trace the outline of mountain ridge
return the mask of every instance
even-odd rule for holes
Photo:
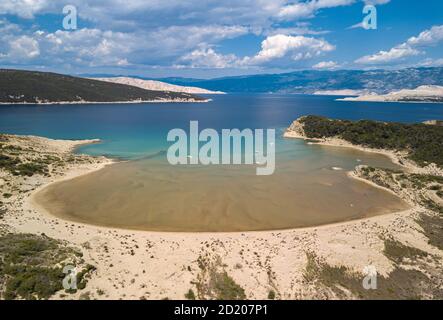
[[[165,91],[157,91],[147,90],[132,86],[121,84],[117,84],[54,73],[34,71],[7,69],[0,69],[0,103],[5,104],[45,104],[68,103],[128,103],[151,102],[203,102],[208,100],[191,94]]]
[[[443,85],[443,67],[422,67],[418,68],[409,68],[394,70],[375,69],[373,70],[342,70],[330,71],[306,70],[275,74],[262,74],[225,77],[210,79],[200,79],[173,77],[159,78],[152,78],[136,76],[130,76],[133,77],[148,80],[155,80],[182,86],[196,86],[207,90],[228,92],[273,93],[287,93],[312,94],[318,91],[345,90],[356,90],[372,92],[380,94],[385,94],[395,90],[408,89],[414,89],[423,85]]]
[[[157,91],[165,91],[186,93],[195,94],[224,94],[224,92],[218,91],[213,91],[196,87],[190,86],[182,86],[171,84],[164,82],[156,80],[146,80],[138,78],[128,77],[102,77],[98,78],[91,78],[89,79],[108,82],[112,83],[123,84],[137,87],[148,90]]]

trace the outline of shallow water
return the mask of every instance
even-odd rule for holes
[[[133,160],[112,166],[93,174],[53,185],[39,194],[36,198],[54,214],[73,220],[103,225],[148,230],[179,231],[238,231],[279,229],[319,225],[401,210],[408,207],[392,194],[347,177],[346,172],[360,163],[391,168],[393,164],[385,157],[344,148],[331,148],[311,145],[299,140],[282,139],[283,130],[299,116],[311,114],[351,120],[368,119],[411,123],[443,118],[443,104],[417,104],[350,102],[336,102],[333,97],[285,95],[242,94],[214,96],[212,102],[196,104],[162,104],[118,105],[0,106],[0,132],[18,134],[31,134],[64,139],[80,139],[101,138],[103,143],[80,147],[78,152]],[[198,120],[201,128],[227,129],[238,128],[276,128],[276,171],[274,175],[257,177],[253,166],[172,167],[165,162],[164,151],[170,146],[165,137],[172,128],[188,129],[190,120]],[[332,167],[341,167],[343,171],[334,171]]]
[[[277,171],[272,176],[256,176],[253,166],[172,166],[164,162],[163,156],[117,164],[92,174],[72,180],[55,184],[36,195],[37,202],[54,214],[66,219],[108,226],[155,231],[203,232],[224,232],[283,229],[313,226],[360,218],[407,209],[407,205],[391,194],[347,177],[346,172],[358,164],[365,164],[392,167],[388,159],[382,156],[352,150],[317,146],[308,146],[302,141],[288,141],[294,146],[292,151],[277,156]],[[294,157],[298,150],[309,150],[305,156]],[[344,169],[339,172],[331,167]]]

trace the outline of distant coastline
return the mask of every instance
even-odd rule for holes
[[[145,80],[136,78],[128,77],[108,77],[104,78],[100,77],[101,78],[89,78],[95,80],[113,83],[120,84],[128,85],[141,88],[141,89],[157,91],[165,91],[185,93],[192,94],[213,94],[217,95],[221,94],[225,94],[225,92],[219,91],[213,91],[197,87],[187,86],[182,86],[170,84],[165,82],[150,80]]]
[[[443,103],[443,86],[422,86],[411,90],[405,89],[397,91],[393,91],[385,95],[381,95],[373,93],[360,95],[356,97],[349,97],[337,99],[337,101],[369,102],[381,102],[416,103]]]
[[[134,101],[135,100],[129,101],[113,101],[109,102],[91,101],[69,101],[47,102],[0,102],[0,105],[81,105],[86,104],[84,105],[91,104],[131,104],[154,103],[204,103],[212,101],[212,99],[200,99],[196,100],[190,99],[182,99],[184,100],[176,99],[163,99],[165,100],[159,99],[161,100],[150,100],[142,101],[144,100]]]

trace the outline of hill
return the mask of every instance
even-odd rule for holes
[[[155,91],[122,84],[118,84],[52,73],[18,70],[0,69],[0,103],[76,103],[95,102],[99,103],[116,102],[152,102],[156,101],[163,102],[169,101],[180,102],[198,102],[206,101],[205,99],[191,94],[165,91]]]
[[[354,121],[329,119],[324,117],[316,116],[307,116],[299,119],[293,123],[289,129],[290,131],[299,130],[301,126],[304,136],[312,139],[339,138],[356,145],[372,148],[399,151],[406,151],[411,159],[420,165],[424,166],[433,163],[443,169],[443,127],[434,125],[418,124],[387,123],[368,120]]]
[[[393,92],[383,95],[371,94],[367,94],[361,95],[357,97],[351,97],[340,99],[338,100],[347,101],[359,101],[382,102],[415,102],[438,103],[443,103],[443,86],[433,86],[429,85],[427,86],[421,86],[415,89],[405,89]]]
[[[224,94],[220,91],[213,91],[196,87],[188,86],[183,86],[175,85],[164,82],[152,80],[146,80],[137,78],[127,77],[106,77],[102,78],[93,78],[91,79],[96,80],[114,83],[129,85],[137,87],[148,90],[159,91],[163,91],[178,92],[194,94]]]
[[[190,85],[211,90],[217,90],[225,92],[289,93],[295,93],[310,94],[320,91],[345,90],[351,90],[373,92],[380,94],[388,93],[392,91],[404,89],[414,89],[420,86],[427,85],[443,85],[443,68],[412,68],[397,70],[348,70],[322,71],[310,70],[279,74],[248,75],[246,76],[228,77],[205,80],[203,79],[171,78],[157,79],[165,82],[185,86]]]

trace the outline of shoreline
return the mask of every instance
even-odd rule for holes
[[[290,128],[288,128],[284,134],[284,137],[290,139],[299,139],[310,142],[317,145],[335,147],[350,148],[365,152],[381,154],[387,157],[395,164],[401,167],[411,173],[428,174],[443,176],[443,170],[432,164],[425,167],[420,167],[412,161],[407,158],[407,153],[385,149],[377,149],[353,144],[345,140],[338,138],[324,138],[322,139],[310,138],[305,135],[304,134],[302,126],[298,121],[294,121]]]
[[[363,102],[382,103],[396,103],[413,104],[411,103],[418,104],[443,104],[443,102],[431,101],[394,101],[374,100],[360,100],[344,98],[337,98],[339,99],[335,99],[335,101],[344,102]]]
[[[72,171],[68,172],[63,176],[54,180],[50,181],[34,190],[32,192],[25,204],[29,209],[38,211],[49,217],[60,219],[64,221],[80,224],[86,226],[91,226],[105,229],[128,231],[142,232],[164,234],[177,234],[182,235],[191,234],[226,235],[252,234],[271,233],[289,231],[302,230],[307,231],[330,226],[339,226],[358,221],[375,218],[380,216],[408,212],[415,207],[409,203],[410,208],[398,211],[391,212],[387,212],[369,213],[360,217],[346,219],[341,221],[327,222],[312,226],[292,227],[277,229],[249,230],[241,231],[172,231],[150,230],[135,228],[105,225],[72,219],[66,217],[53,214],[48,210],[39,204],[35,199],[38,193],[47,188],[55,184],[62,182],[67,181],[86,176],[95,172],[101,170],[110,165],[123,162],[110,158],[103,157],[107,160],[98,166],[94,167],[87,171]],[[328,143],[317,143],[322,145],[334,147],[338,146],[343,147],[354,148],[361,151],[381,154],[390,158],[392,162],[400,165],[399,163],[394,162],[395,155],[383,150],[368,150],[350,145],[341,145],[330,142]],[[352,170],[346,173],[349,179],[354,179],[358,181],[363,182],[371,186],[389,193],[401,199],[398,195],[391,190],[377,185],[363,178],[357,176]],[[100,139],[92,139],[90,140],[73,140],[76,144],[71,151],[73,152],[80,146],[87,144],[99,143]]]
[[[314,227],[284,230],[216,233],[184,233],[129,230],[83,224],[64,220],[32,207],[32,195],[50,184],[63,179],[70,179],[99,170],[114,162],[103,157],[99,159],[87,156],[71,155],[88,159],[95,159],[93,163],[75,164],[64,169],[62,174],[45,180],[26,194],[17,194],[8,205],[13,207],[3,220],[11,231],[46,235],[66,242],[81,249],[85,260],[97,268],[86,289],[95,299],[156,299],[183,299],[185,294],[202,275],[197,263],[203,257],[209,261],[223,260],[225,270],[246,292],[248,299],[265,299],[270,290],[275,290],[278,299],[320,299],[337,297],[326,288],[320,289],[302,279],[306,265],[306,252],[313,252],[332,265],[343,266],[360,273],[366,265],[375,264],[380,274],[388,276],[396,267],[383,253],[383,241],[379,236],[388,233],[405,243],[443,257],[442,253],[434,249],[417,227],[415,221],[422,208],[414,207],[405,211]],[[60,152],[70,152],[83,141],[67,141],[24,136],[17,138],[39,142],[41,147],[49,145]],[[80,293],[69,297],[54,296],[55,299],[78,299]],[[100,289],[105,295],[96,294]],[[93,143],[98,140],[88,140]]]
[[[118,104],[133,104],[156,103],[207,103],[212,101],[212,99],[196,100],[181,100],[173,99],[171,100],[160,100],[138,101],[124,101],[104,102],[82,101],[78,101],[64,102],[66,101],[58,102],[16,102],[8,103],[4,102],[0,102],[0,105],[66,105],[85,105]]]

